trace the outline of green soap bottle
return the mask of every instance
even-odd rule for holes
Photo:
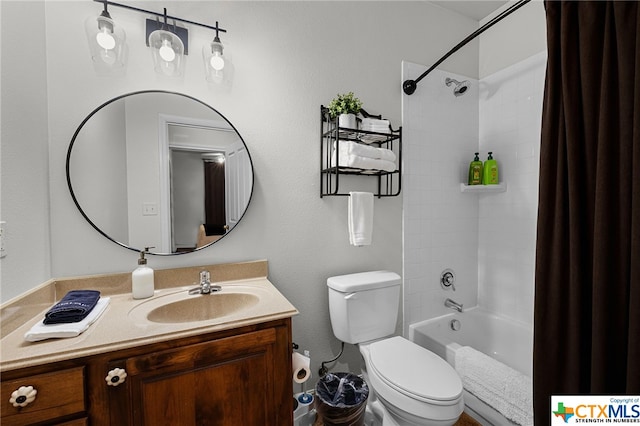
[[[483,178],[482,183],[485,185],[491,185],[498,184],[499,182],[497,161],[492,157],[492,152],[488,152],[488,157],[483,166]]]
[[[478,185],[482,183],[482,171],[483,165],[479,158],[479,153],[476,151],[474,160],[470,163],[469,170],[468,185]]]

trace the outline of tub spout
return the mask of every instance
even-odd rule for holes
[[[451,299],[447,298],[444,303],[445,306],[449,308],[453,309],[459,312],[462,312],[463,310],[463,304],[458,303]]]

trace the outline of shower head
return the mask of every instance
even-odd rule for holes
[[[445,78],[445,84],[448,86],[452,85],[450,84],[455,84],[454,91],[454,95],[457,97],[462,96],[466,92],[470,85],[469,81],[467,80],[461,81],[463,82],[458,82],[457,80],[449,78]]]

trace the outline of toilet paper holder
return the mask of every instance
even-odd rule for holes
[[[293,380],[297,383],[301,384],[307,381],[311,376],[309,351],[304,350],[304,354],[294,351],[292,355],[292,374]]]

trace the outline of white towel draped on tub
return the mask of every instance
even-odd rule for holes
[[[33,326],[24,336],[26,341],[35,342],[51,338],[68,338],[77,336],[86,330],[90,325],[96,321],[108,306],[110,299],[109,297],[101,297],[91,312],[82,320],[78,322],[45,325],[42,320]]]
[[[355,246],[359,246],[370,245],[372,241],[373,213],[373,194],[368,192],[350,192],[348,204],[348,226],[350,243]]]
[[[511,420],[523,426],[533,426],[533,411],[532,382],[531,378],[496,360],[468,346],[463,346],[455,352],[455,369],[461,377],[464,388]]]

